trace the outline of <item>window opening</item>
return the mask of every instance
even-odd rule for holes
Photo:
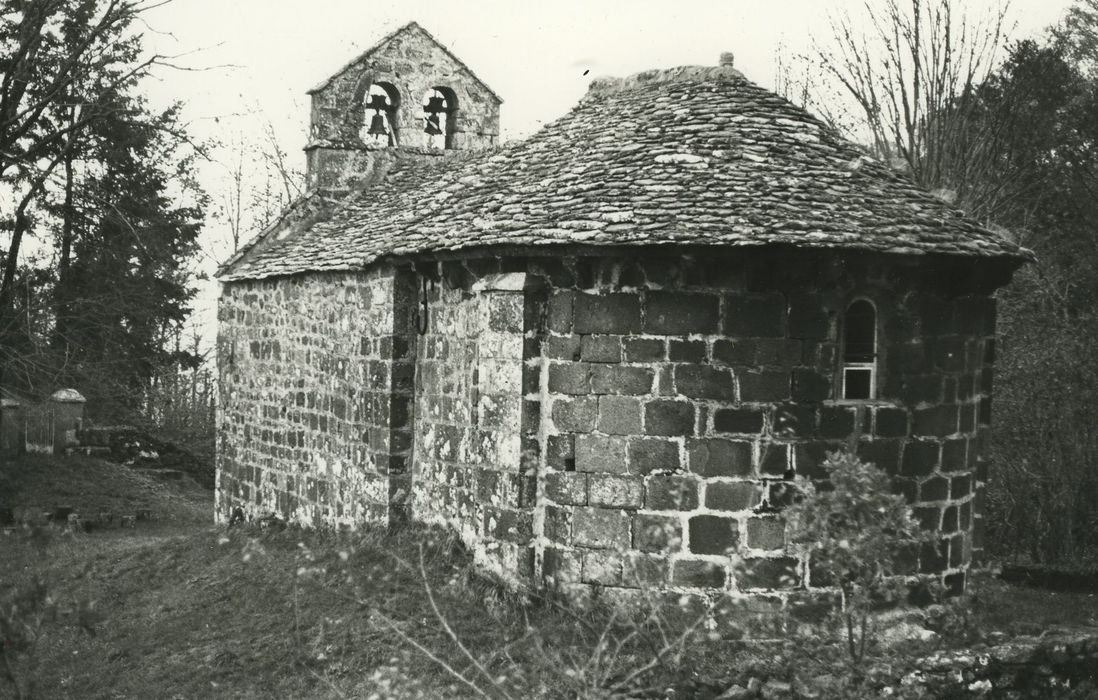
[[[848,306],[844,320],[844,334],[842,380],[842,399],[865,400],[874,398],[876,393],[877,328],[875,307],[867,300],[861,299],[855,301]]]
[[[434,148],[447,149],[452,147],[453,119],[457,99],[451,90],[441,87],[433,87],[425,93],[423,105],[424,132],[427,137],[427,145]]]
[[[394,87],[386,83],[373,83],[368,90],[365,103],[366,129],[363,140],[382,146],[392,146],[397,144],[396,126],[397,120],[397,109],[399,105],[399,95]]]

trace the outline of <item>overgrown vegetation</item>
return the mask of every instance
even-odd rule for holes
[[[766,692],[827,698],[875,697],[913,667],[922,655],[948,645],[954,637],[965,644],[1003,634],[1044,632],[1062,626],[1098,625],[1098,601],[1085,595],[1043,594],[983,580],[966,620],[961,609],[942,608],[927,616],[942,635],[921,642],[911,640],[922,626],[900,628],[901,645],[878,635],[864,658],[860,681],[846,671],[847,646],[821,630],[843,631],[827,618],[805,610],[775,617],[748,602],[651,597],[651,604],[629,612],[599,600],[578,606],[553,597],[517,594],[480,573],[452,534],[423,527],[343,533],[252,527],[222,529],[201,524],[210,511],[209,492],[153,482],[120,466],[91,460],[41,459],[20,467],[0,488],[1,507],[40,508],[63,501],[84,512],[144,504],[159,520],[131,529],[107,528],[84,535],[49,526],[0,535],[0,611],[32,628],[4,637],[20,644],[17,673],[24,689],[34,685],[38,697],[293,697],[432,698],[436,697],[545,698],[712,698],[739,686],[750,698]],[[891,697],[927,697],[929,685],[898,686]],[[855,510],[879,524],[870,512],[879,492],[856,502]],[[747,620],[769,641],[741,642]],[[855,480],[867,488],[876,477]],[[0,695],[12,689],[0,678]]]
[[[1017,121],[1019,136],[1000,157],[997,179],[1016,201],[993,220],[1012,231],[1038,254],[1038,263],[1018,271],[1013,284],[1001,293],[992,471],[989,499],[990,542],[996,555],[1059,565],[1098,562],[1098,541],[1093,537],[1098,520],[1098,439],[1098,377],[1092,360],[1098,348],[1098,286],[1092,273],[1098,261],[1098,244],[1093,223],[1098,217],[1098,76],[1088,71],[1078,57],[1083,37],[1071,32],[1056,33],[1043,44],[1025,41],[1012,48],[1010,58],[984,91],[988,111],[1010,112]]]
[[[838,590],[839,600],[834,612],[844,633],[848,664],[855,677],[862,673],[867,654],[874,640],[873,611],[883,605],[900,603],[907,598],[910,584],[903,577],[915,574],[919,548],[934,545],[937,534],[922,529],[902,495],[893,494],[890,477],[884,472],[848,453],[835,452],[829,455],[823,464],[829,478],[822,487],[809,480],[800,481],[800,498],[782,513],[790,525],[790,543],[807,555],[813,566],[812,578],[816,585],[832,585]]]

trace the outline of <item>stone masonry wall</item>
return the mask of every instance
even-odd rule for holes
[[[407,473],[413,369],[407,301],[411,298],[411,280],[406,274],[384,269],[365,273],[339,273],[226,284],[219,305],[220,334],[218,343],[220,386],[216,517],[222,521],[238,506],[250,517],[274,514],[301,524],[347,526],[401,518],[408,491]]]
[[[522,473],[520,426],[522,418],[524,275],[490,275],[481,278],[457,263],[429,270],[430,283],[426,291],[428,319],[418,345],[415,423],[414,514],[418,521],[447,524],[459,532],[479,564],[509,579],[532,580],[534,555],[532,546],[534,475]]]
[[[464,258],[356,273],[324,274],[226,285],[221,302],[218,518],[240,505],[250,517],[271,512],[305,524],[352,525],[413,519],[455,527],[481,564],[514,581],[544,581],[570,590],[713,589],[789,596],[793,591],[826,583],[808,564],[787,555],[781,509],[790,502],[794,475],[822,478],[825,452],[846,446],[890,473],[924,525],[940,534],[938,546],[928,547],[910,562],[909,572],[941,577],[953,591],[963,590],[969,564],[980,545],[994,349],[994,289],[1007,281],[995,265],[817,251],[737,251],[720,253],[680,250],[544,257]],[[838,400],[842,313],[854,298],[869,298],[878,310],[878,396],[868,401]]]
[[[527,308],[527,341],[537,346],[542,376],[528,386],[527,400],[540,404],[537,544],[541,575],[563,587],[718,589],[734,591],[787,591],[823,583],[806,564],[787,555],[781,509],[791,498],[790,478],[797,474],[821,478],[824,453],[851,444],[862,458],[888,471],[926,526],[940,532],[939,547],[927,547],[909,571],[942,576],[953,591],[961,590],[980,528],[973,528],[986,471],[994,324],[993,283],[981,286],[974,267],[917,265],[899,258],[788,253],[777,255],[747,252],[734,255],[586,258],[530,263],[531,276],[541,276],[549,288]],[[880,391],[873,401],[838,401],[839,318],[852,298],[871,298],[878,310]]]
[[[457,104],[452,116],[451,148],[458,150],[480,149],[496,145],[499,135],[499,99],[483,86],[466,67],[452,57],[417,25],[395,35],[362,59],[345,68],[312,93],[310,142],[307,148],[309,189],[345,190],[354,187],[357,179],[367,173],[378,147],[365,145],[361,135],[366,124],[364,103],[371,83],[388,82],[399,92],[399,106],[395,125],[397,145],[422,150],[429,146],[424,130],[423,105],[425,94],[434,87],[444,87],[453,91]]]

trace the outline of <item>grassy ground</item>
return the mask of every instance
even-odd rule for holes
[[[447,535],[425,529],[351,536],[293,532],[233,531],[206,528],[185,533],[127,531],[104,535],[56,536],[43,547],[28,538],[10,537],[0,547],[0,553],[17,573],[8,582],[27,581],[34,571],[42,573],[61,601],[95,600],[100,618],[94,637],[61,622],[47,629],[38,652],[38,686],[43,697],[99,698],[118,697],[475,697],[481,693],[429,658],[434,654],[476,685],[498,696],[526,697],[554,695],[553,689],[573,688],[575,698],[590,679],[557,676],[569,666],[578,674],[605,670],[587,665],[601,628],[546,604],[528,605],[473,573],[468,559]],[[460,639],[489,673],[480,673],[441,626],[442,618],[460,633]]]
[[[211,523],[212,495],[189,482],[159,482],[117,465],[84,458],[55,459],[31,458],[0,469],[0,506],[35,515],[65,504],[84,514],[113,509],[116,515],[150,507],[156,519],[131,529],[109,528],[74,535],[52,526],[16,530],[0,538],[0,599],[40,577],[61,608],[59,620],[45,624],[34,654],[21,659],[20,678],[35,680],[41,698],[236,697],[446,697],[588,695],[587,686],[599,685],[619,667],[638,666],[623,653],[591,654],[605,628],[606,616],[580,615],[552,601],[528,602],[476,573],[467,554],[449,534],[417,527],[393,535],[379,530],[350,534],[215,528]],[[94,635],[77,628],[77,612],[85,601],[94,601]],[[469,654],[449,635],[441,621],[453,627]]]
[[[177,481],[163,481],[145,473],[96,459],[78,456],[61,458],[39,455],[29,455],[17,458],[6,458],[0,469],[0,509],[12,509],[18,520],[40,518],[43,512],[52,512],[56,506],[69,506],[85,518],[95,519],[103,510],[115,514],[115,526],[119,515],[133,514],[142,507],[151,510],[155,522],[162,526],[178,526],[211,523],[213,509],[212,492],[202,488],[186,477]]]
[[[975,620],[981,628],[1012,634],[1040,635],[1056,628],[1093,628],[1098,631],[1098,591],[1089,593],[1066,593],[1009,584],[987,575],[980,577],[974,582],[972,608],[975,614]]]
[[[35,678],[40,698],[486,697],[601,697],[597,688],[615,685],[656,657],[679,628],[664,616],[665,627],[631,625],[598,608],[583,614],[551,600],[525,601],[475,573],[467,555],[449,535],[427,529],[349,534],[216,528],[209,523],[213,496],[190,483],[158,483],[117,465],[79,458],[68,460],[33,460],[0,470],[0,507],[50,508],[63,502],[80,510],[151,508],[159,519],[130,530],[113,529],[73,535],[54,529],[22,530],[0,538],[0,599],[41,576],[63,611],[58,620],[46,623],[34,655],[20,659],[21,679]],[[1098,625],[1098,600],[1092,595],[1050,594],[983,580],[973,607],[974,622],[983,629],[1025,633],[1036,627]],[[730,641],[697,642],[679,664],[673,652],[627,684],[633,692],[679,687],[678,697],[711,697],[742,675],[750,660]],[[81,601],[94,601],[94,636],[73,625]],[[0,698],[9,690],[0,679]]]

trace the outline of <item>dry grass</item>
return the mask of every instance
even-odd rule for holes
[[[610,624],[611,612],[597,608],[580,613],[549,599],[528,600],[475,573],[469,556],[449,534],[417,526],[394,534],[381,531],[350,533],[221,529],[210,524],[211,495],[189,483],[157,482],[120,466],[83,458],[35,459],[2,470],[4,506],[34,513],[64,504],[90,514],[106,508],[118,513],[148,506],[160,520],[125,530],[116,528],[75,535],[51,527],[19,531],[0,538],[0,594],[41,574],[64,607],[92,599],[101,618],[94,637],[60,621],[48,626],[38,651],[38,689],[43,698],[148,697],[588,697],[641,665],[651,653],[636,636],[620,647],[608,644],[610,628],[629,627],[629,620]],[[656,672],[642,680],[656,682]]]
[[[581,612],[551,600],[526,600],[474,573],[469,557],[452,537],[436,530],[412,528],[393,534],[377,531],[348,533],[222,529],[209,525],[210,494],[194,486],[157,483],[113,464],[82,460],[36,460],[13,470],[0,470],[12,491],[0,491],[5,505],[53,506],[60,499],[80,509],[152,507],[163,519],[137,528],[70,535],[52,529],[44,539],[21,532],[0,538],[0,594],[40,573],[64,605],[80,599],[94,600],[101,619],[93,637],[60,620],[48,626],[38,653],[39,696],[54,698],[262,698],[615,697],[607,689],[653,659],[664,639],[651,624],[638,626],[599,607]],[[742,676],[752,660],[735,644],[696,642],[682,662],[670,653],[628,688],[634,697],[664,697],[663,689],[678,687],[677,697],[712,697]],[[1096,597],[1055,595],[983,581],[974,611],[980,625],[1016,632],[1019,617],[1045,626],[1095,623],[1098,607]]]
[[[163,481],[145,473],[93,458],[77,456],[61,458],[37,455],[29,455],[16,458],[6,458],[0,469],[0,507],[13,510],[17,519],[22,520],[24,516],[35,519],[58,506],[72,506],[82,517],[96,519],[101,511],[111,511],[116,516],[135,513],[138,508],[149,508],[156,522],[167,525],[206,524],[212,522],[213,502],[212,492],[199,486],[187,477],[177,481]]]
[[[183,534],[133,532],[56,537],[42,550],[26,538],[10,537],[0,545],[0,554],[20,571],[5,582],[10,584],[41,570],[62,600],[94,599],[103,618],[94,637],[59,624],[51,628],[40,651],[39,687],[44,697],[578,697],[593,680],[582,676],[601,633],[598,613],[586,619],[544,602],[531,604],[472,573],[470,559],[445,534],[417,527],[395,535],[376,533],[342,536],[332,533],[226,531],[210,528]],[[622,652],[622,669],[641,665]],[[444,619],[462,646],[443,627]]]

